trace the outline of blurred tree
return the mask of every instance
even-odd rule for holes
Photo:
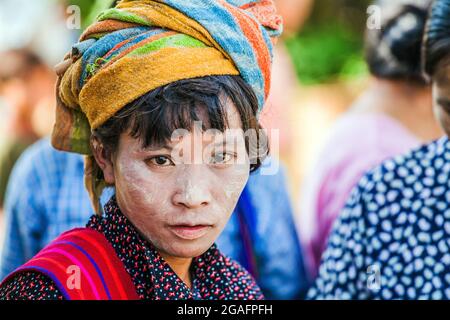
[[[367,8],[371,1],[367,0],[316,0],[314,6],[312,15],[301,32],[287,40],[287,46],[295,65],[297,75],[303,84],[312,84],[335,81],[341,79],[347,79],[367,73],[363,57],[363,41],[367,17]]]

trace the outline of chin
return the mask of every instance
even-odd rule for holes
[[[201,241],[204,243],[190,241],[190,243],[183,241],[177,241],[172,243],[172,245],[168,253],[173,256],[183,258],[192,258],[200,256],[206,252],[212,245],[212,243],[205,243],[205,241]]]

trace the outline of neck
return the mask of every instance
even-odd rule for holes
[[[162,251],[158,250],[153,245],[153,248],[157,250],[159,254],[181,280],[190,288],[192,287],[192,282],[191,280],[190,269],[193,258],[182,258],[173,256],[166,253]],[[150,240],[136,228],[129,218],[124,212],[121,208],[124,208],[119,204],[120,200],[117,198],[116,194],[113,199],[113,205],[116,205],[119,209],[121,214],[133,225],[136,230],[141,236],[146,241],[151,244]]]
[[[368,88],[358,100],[353,107],[351,112],[366,113],[382,113],[398,121],[420,140],[424,142],[435,139],[443,135],[443,133],[434,115],[432,105],[432,94],[430,86],[422,86],[410,83],[399,81],[393,81],[374,78]]]
[[[159,253],[163,259],[167,262],[172,269],[183,282],[190,288],[192,287],[192,281],[190,273],[190,267],[192,262],[192,258],[181,258],[168,255],[164,253],[159,252]]]

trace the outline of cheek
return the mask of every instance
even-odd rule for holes
[[[142,166],[139,162],[127,161],[117,165],[116,172],[116,196],[120,209],[124,214],[139,231],[147,239],[159,248],[164,244],[162,239],[167,237],[164,233],[164,226],[171,219],[170,214],[172,206],[169,195],[171,188],[171,184],[170,179],[165,179],[149,170],[144,162]]]
[[[159,178],[150,172],[144,163],[142,165],[136,161],[123,161],[118,163],[115,169],[116,185],[116,193],[118,200],[120,199],[121,208],[125,213],[132,214],[139,212],[147,214],[149,213],[149,209],[154,208],[154,205],[157,199],[162,199],[163,195],[161,191]]]
[[[231,168],[228,172],[224,172],[220,178],[220,182],[221,180],[220,189],[221,187],[219,201],[220,205],[227,209],[231,213],[233,211],[244,188],[248,180],[249,176],[249,168],[245,166],[236,166],[236,168]]]

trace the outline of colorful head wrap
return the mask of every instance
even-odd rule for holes
[[[179,80],[214,75],[240,75],[254,90],[261,110],[269,93],[271,74],[272,44],[282,31],[282,19],[276,12],[273,0],[121,0],[116,7],[105,11],[97,17],[97,21],[82,34],[79,42],[73,46],[72,50],[56,68],[58,75],[56,121],[52,137],[52,144],[57,149],[89,155],[91,152],[89,142],[92,130],[98,128],[123,107],[153,89]]]

